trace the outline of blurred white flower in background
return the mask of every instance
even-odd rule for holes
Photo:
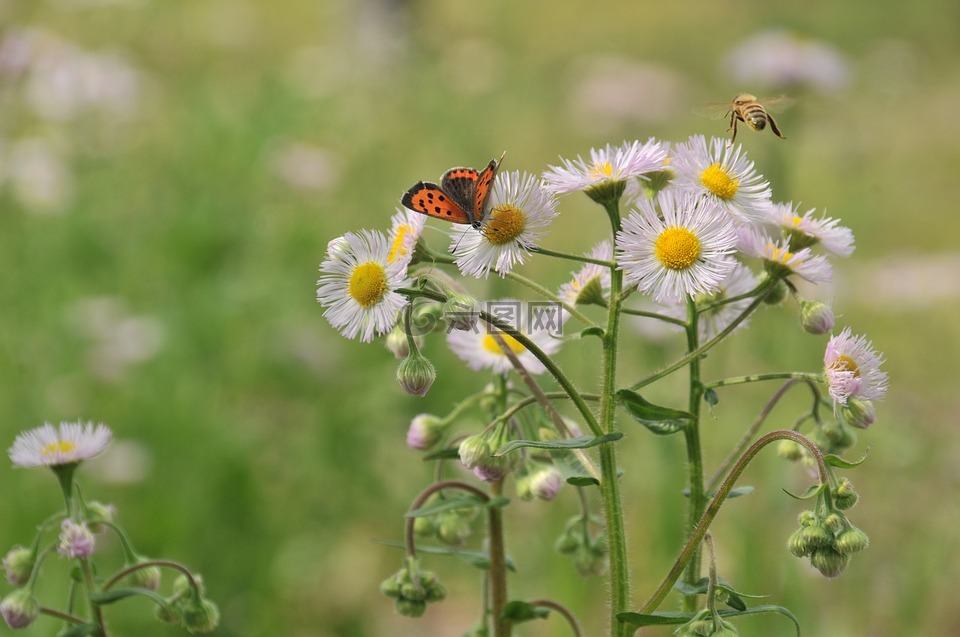
[[[10,143],[5,160],[0,162],[5,168],[15,199],[29,211],[40,214],[52,214],[64,212],[72,197],[74,188],[73,174],[61,148],[62,144],[57,144],[42,138],[26,138]]]
[[[762,85],[768,89],[789,91],[798,88],[808,88],[826,94],[846,89],[850,81],[851,69],[847,57],[829,43],[785,30],[765,30],[744,40],[724,59],[722,68],[730,74],[734,80],[746,86]]]
[[[583,58],[574,68],[568,100],[569,119],[593,134],[611,133],[633,125],[648,125],[667,121],[686,109],[688,82],[684,76],[668,66],[612,56]]]
[[[121,485],[138,483],[147,478],[151,471],[153,463],[153,454],[147,445],[134,440],[114,440],[110,447],[87,469],[102,482]]]
[[[88,371],[100,380],[115,382],[122,380],[130,369],[151,359],[162,349],[165,333],[162,324],[154,317],[129,314],[122,300],[114,297],[91,297],[76,301],[67,307],[67,318],[74,331],[87,339],[89,346],[87,357]]]
[[[268,152],[267,162],[272,173],[290,186],[299,190],[321,192],[329,190],[339,182],[340,171],[333,153],[323,148],[299,141],[285,141],[277,144],[273,150]]]

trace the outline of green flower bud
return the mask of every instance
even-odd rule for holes
[[[798,516],[798,523],[802,526],[810,526],[814,524],[817,520],[816,515],[813,511],[806,510],[801,512]]]
[[[432,519],[428,517],[417,517],[414,521],[414,532],[417,537],[421,538],[425,538],[433,536],[437,529]]]
[[[436,378],[436,370],[430,361],[417,351],[413,351],[400,364],[397,371],[397,381],[408,394],[421,397],[425,396]]]
[[[626,187],[626,182],[618,179],[610,179],[588,187],[584,192],[594,201],[605,206],[619,201]]]
[[[400,614],[409,617],[416,618],[422,616],[426,609],[426,601],[421,600],[417,601],[401,597],[396,600],[395,607]]]
[[[161,580],[162,574],[160,568],[156,566],[148,566],[138,569],[126,577],[127,581],[131,586],[143,588],[154,591],[158,590]],[[147,561],[141,559],[140,561]]]
[[[420,584],[412,582],[408,582],[401,585],[400,592],[400,597],[408,600],[419,601],[425,601],[427,598],[427,594],[425,588]]]
[[[812,525],[803,527],[801,530],[802,541],[808,553],[820,547],[827,547],[833,545],[833,536],[825,527],[820,524],[814,524]]]
[[[713,619],[705,619],[697,619],[690,622],[684,626],[682,634],[686,637],[709,637],[714,635],[715,625]]]
[[[804,449],[800,444],[792,440],[780,440],[777,446],[777,453],[780,457],[790,461],[795,461],[801,459],[804,454]]]
[[[408,428],[406,439],[406,443],[411,449],[420,450],[429,450],[438,443],[443,436],[447,428],[450,423],[434,415],[422,413],[413,418]]]
[[[87,504],[87,512],[88,516],[87,521],[88,527],[93,533],[98,533],[104,530],[104,523],[113,523],[116,518],[116,508],[111,504],[106,504],[96,501],[92,501]]]
[[[39,601],[33,596],[33,591],[26,588],[20,588],[10,593],[0,601],[0,614],[9,626],[14,629],[24,628],[30,625],[36,618],[39,612]]]
[[[605,556],[596,554],[591,547],[582,545],[578,549],[574,557],[574,565],[578,572],[584,577],[596,575],[600,575],[605,572],[607,562]]]
[[[428,586],[426,592],[426,602],[439,602],[446,598],[447,591],[444,585],[438,581],[434,581]]]
[[[788,539],[787,546],[790,553],[796,557],[804,557],[810,553],[811,549],[804,538],[804,526],[793,533]]]
[[[403,582],[403,578],[407,573],[406,569],[401,569],[401,570],[391,575],[382,581],[380,585],[381,593],[388,597],[397,598],[401,596],[401,587]]]
[[[804,300],[801,304],[801,322],[804,330],[811,334],[820,335],[830,332],[833,328],[835,323],[833,311],[830,306],[819,301],[810,301]]]
[[[194,634],[199,633],[208,633],[214,630],[219,623],[220,615],[217,605],[208,600],[200,599],[201,600],[191,601],[184,605],[181,618],[183,625],[187,631]]]
[[[14,546],[4,557],[2,561],[3,566],[8,582],[17,586],[21,586],[27,582],[36,561],[36,556],[33,550],[22,546]]]
[[[837,534],[843,531],[848,525],[846,520],[842,514],[834,512],[826,516],[823,521],[823,525],[832,533]]]
[[[190,584],[190,580],[183,573],[175,578],[172,587],[173,593],[173,597],[178,599],[193,595],[193,588]],[[199,596],[203,596],[204,592],[204,586],[202,576],[198,574],[193,574],[193,579],[197,586]]]
[[[581,542],[580,537],[568,531],[566,531],[559,536],[555,542],[554,547],[557,552],[561,554],[570,554],[577,550],[580,546]]]
[[[154,615],[158,621],[172,625],[179,625],[182,620],[181,611],[179,605],[175,604],[168,604],[166,605],[156,605],[154,611]]]
[[[867,548],[869,544],[869,538],[861,529],[851,526],[838,535],[836,541],[836,546],[837,550],[845,554],[852,554],[863,550]]]
[[[788,294],[789,290],[785,282],[781,279],[777,281],[774,287],[764,298],[763,302],[768,305],[780,305]],[[776,269],[784,267],[779,264],[769,261],[765,261],[764,266],[766,270],[766,278],[768,279],[773,274],[777,274]],[[775,272],[770,272],[771,267]]]
[[[515,486],[516,493],[518,498],[524,501],[529,501],[533,500],[534,496],[531,484],[532,475],[528,473],[516,479]]]
[[[384,345],[398,360],[402,360],[409,356],[410,353],[409,342],[401,321],[390,331],[384,339]],[[418,334],[414,336],[415,346],[420,347],[423,342],[423,337]]]
[[[838,486],[833,493],[835,507],[841,510],[847,510],[851,508],[857,503],[859,496],[855,491],[852,484],[848,479],[843,478]]]
[[[810,558],[811,564],[821,572],[825,577],[832,578],[838,577],[845,569],[849,561],[849,555],[841,552],[830,546],[824,546],[817,549],[811,553]]]
[[[865,429],[871,426],[876,420],[876,413],[872,402],[868,400],[862,400],[855,398],[849,398],[846,404],[841,407],[840,414],[846,424],[856,428]]]
[[[465,438],[460,444],[458,450],[461,463],[467,468],[472,469],[492,454],[492,450],[485,434],[481,433]]]
[[[825,425],[823,429],[825,434],[833,443],[832,450],[842,450],[850,448],[856,443],[857,437],[854,431],[849,427],[840,422]]]
[[[451,546],[462,546],[472,534],[472,529],[470,523],[456,515],[450,515],[442,517],[437,530],[437,537],[444,543]]]
[[[529,474],[530,484],[530,489],[533,496],[545,501],[550,501],[554,499],[564,484],[564,480],[562,475],[555,465],[550,464],[541,466],[536,471]]]
[[[649,199],[655,197],[659,192],[667,187],[675,176],[675,172],[665,166],[664,169],[643,174],[648,179],[640,180],[640,183],[648,194]]]
[[[454,293],[449,296],[443,307],[443,316],[450,328],[461,331],[467,331],[474,330],[479,320],[481,308],[479,302],[473,297],[466,294]]]

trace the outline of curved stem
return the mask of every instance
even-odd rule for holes
[[[506,278],[513,280],[529,288],[544,297],[552,301],[561,305],[566,311],[589,327],[598,327],[594,322],[582,313],[574,306],[564,301],[558,296],[546,288],[532,280],[515,273],[511,272],[506,274]]]
[[[539,402],[539,398],[535,396],[529,396],[520,400],[505,411],[496,419],[501,420],[508,420],[513,417],[521,410],[535,403]],[[548,399],[552,400],[557,399],[569,399],[570,397],[564,392],[544,392],[543,396]],[[585,401],[595,402],[600,400],[600,395],[591,393],[582,393],[581,396]]]
[[[576,619],[570,610],[561,604],[552,600],[542,599],[536,599],[528,602],[531,606],[547,608],[555,611],[565,619],[570,627],[575,637],[582,637],[582,631]]]
[[[585,263],[589,263],[612,268],[616,265],[611,262],[580,255],[576,255],[555,251],[540,247],[535,246],[529,250],[534,253],[557,258]]]
[[[824,374],[801,372],[775,372],[770,373],[726,378],[708,383],[704,384],[704,389],[713,389],[721,387],[771,380],[780,380],[785,379],[797,381],[804,381],[810,383],[820,383],[824,382]]]
[[[435,493],[447,488],[454,488],[466,491],[486,502],[490,500],[489,495],[482,490],[468,483],[457,481],[444,481],[432,484],[423,490],[411,504],[410,510],[414,511],[422,507],[428,498]],[[414,526],[415,518],[407,516],[405,526],[405,543],[407,556],[411,558],[416,558]]]
[[[789,439],[806,447],[816,460],[820,482],[824,484],[828,483],[830,474],[824,461],[822,453],[815,443],[805,436],[794,431],[786,430],[776,430],[761,437],[748,448],[738,460],[722,483],[708,505],[696,528],[679,555],[672,568],[651,597],[641,608],[639,612],[644,614],[652,612],[662,603],[682,573],[729,493],[745,469],[763,447],[778,440]]]
[[[719,307],[742,300],[756,296],[762,292],[767,282],[763,281],[756,286],[753,290],[736,296],[718,299],[698,307],[700,314],[709,312]]]
[[[75,624],[84,624],[85,620],[72,614],[41,606],[37,609],[39,613],[53,617]]]
[[[199,586],[192,572],[184,565],[174,561],[168,560],[146,560],[120,570],[105,583],[102,590],[105,592],[114,586],[125,577],[134,572],[141,569],[151,567],[165,567],[174,569],[182,573],[189,581],[191,588],[199,591]]]
[[[711,349],[725,338],[757,308],[769,292],[777,283],[778,279],[771,279],[766,282],[767,288],[723,330],[712,339],[702,345],[694,351],[689,353],[669,366],[631,385],[630,389],[636,390],[652,383],[695,360]]]

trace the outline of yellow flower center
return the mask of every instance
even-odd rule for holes
[[[767,260],[782,263],[787,263],[795,255],[787,249],[775,247],[774,244],[768,244],[768,248],[770,251],[770,255]]]
[[[794,215],[792,219],[792,224],[796,229],[802,223],[803,219],[802,217]]]
[[[655,257],[666,267],[673,270],[685,270],[695,263],[701,252],[701,243],[694,233],[686,228],[678,226],[670,226],[662,231],[655,242]]]
[[[735,196],[738,190],[739,181],[732,178],[723,166],[718,163],[714,163],[702,172],[700,178],[702,185],[718,197],[724,200],[730,200]]]
[[[503,355],[503,351],[495,338],[490,334],[486,334],[483,340],[483,348],[491,353]],[[508,334],[504,333],[500,333],[499,335],[507,345],[514,353],[519,354],[523,353],[526,349],[515,338]]]
[[[613,168],[610,162],[608,161],[602,164],[598,163],[591,168],[589,172],[590,176],[597,179],[609,179],[613,177]]]
[[[59,454],[68,454],[72,452],[76,449],[76,444],[69,441],[58,441],[47,444],[40,452],[46,457],[53,457]]]
[[[860,369],[856,362],[851,358],[845,355],[839,355],[831,364],[831,370],[840,371],[853,372],[854,377],[860,377]]]
[[[362,308],[368,308],[376,304],[381,300],[387,289],[387,281],[384,269],[378,262],[367,262],[356,267],[350,278],[348,290],[349,294]]]
[[[502,245],[514,240],[525,230],[525,216],[522,210],[511,204],[499,204],[492,209],[486,223],[484,236],[488,242],[494,245]]]
[[[387,259],[388,263],[392,264],[399,258],[407,256],[409,252],[404,246],[406,237],[412,232],[411,226],[404,224],[396,227],[396,236],[393,243],[390,248]]]

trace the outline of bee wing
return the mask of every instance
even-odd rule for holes
[[[707,104],[694,108],[693,111],[697,115],[711,119],[721,119],[729,114],[731,107],[731,102],[723,102],[721,103],[715,103]]]
[[[767,109],[773,112],[780,112],[790,107],[796,103],[796,99],[785,95],[781,95],[773,97],[760,99],[756,101]]]

